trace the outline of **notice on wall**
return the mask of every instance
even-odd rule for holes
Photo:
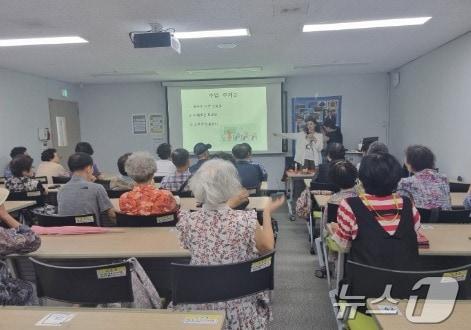
[[[57,138],[57,146],[60,147],[67,147],[68,144],[67,137],[66,118],[62,116],[57,116],[56,118]]]
[[[149,133],[153,135],[157,139],[163,139],[164,131],[164,121],[163,114],[149,114]]]
[[[144,114],[133,114],[132,117],[132,130],[133,134],[139,135],[143,134],[147,134],[147,116]]]

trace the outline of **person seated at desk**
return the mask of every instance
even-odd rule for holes
[[[192,174],[196,172],[204,162],[208,160],[210,157],[209,151],[212,147],[212,145],[210,144],[198,143],[194,146],[194,153],[198,160],[196,163],[191,166],[190,166],[189,170]]]
[[[366,192],[358,197],[347,198],[341,202],[338,210],[337,223],[332,226],[333,238],[342,249],[350,248],[349,258],[353,261],[373,266],[396,269],[407,269],[414,267],[418,254],[418,233],[421,227],[420,215],[410,199],[406,197],[401,197],[394,192],[401,177],[401,165],[392,155],[382,153],[364,156],[359,173],[359,177]]]
[[[64,216],[72,216],[90,214],[95,214],[98,224],[101,224],[100,214],[106,212],[111,221],[115,219],[115,212],[112,204],[108,197],[106,190],[102,185],[94,183],[95,177],[93,174],[93,159],[88,153],[78,152],[69,157],[68,162],[68,166],[72,174],[70,181],[63,185],[59,191],[57,196],[58,206],[58,214]]]
[[[157,171],[155,174],[156,177],[165,177],[165,176],[173,174],[175,172],[176,168],[172,161],[170,160],[172,150],[171,149],[171,145],[167,143],[163,143],[158,146],[158,147],[156,151],[158,156],[160,159],[156,160]]]
[[[89,142],[80,142],[76,144],[75,153],[80,152],[85,153],[91,156],[94,154],[94,150]],[[101,172],[96,164],[97,163],[93,163],[93,175],[96,179],[100,180],[104,179]]]
[[[232,148],[232,153],[236,161],[235,165],[239,175],[242,186],[247,189],[259,189],[264,178],[263,172],[259,166],[250,162],[250,150],[247,144],[237,144]]]
[[[398,188],[398,193],[412,199],[418,208],[430,209],[439,208],[446,210],[451,210],[451,199],[449,182],[446,176],[439,173],[435,168],[435,157],[432,151],[427,147],[420,145],[411,145],[406,150],[406,165],[409,171],[415,175],[407,178],[403,178],[399,183]]]
[[[271,214],[284,203],[284,197],[267,203],[263,213],[263,227],[258,224],[256,211],[240,211],[231,209],[228,205],[229,201],[238,195],[242,189],[235,166],[226,160],[214,159],[204,163],[191,179],[189,184],[198,202],[202,202],[202,208],[194,212],[184,210],[180,211],[177,227],[180,241],[183,247],[191,252],[191,265],[213,265],[235,263],[249,260],[271,251],[274,247],[274,238],[271,220]],[[226,314],[226,320],[225,329],[266,329],[271,315],[271,310],[268,293],[265,292],[229,301],[205,304],[181,304],[172,308],[179,310],[224,310]]]
[[[28,155],[27,150],[27,148],[22,146],[12,148],[10,155],[11,160],[12,160],[16,157],[22,155]],[[5,168],[4,171],[4,177],[7,178],[14,176],[13,175],[10,168],[10,163],[8,163]]]
[[[362,150],[363,157],[366,155],[374,154],[379,153],[389,153],[389,150],[387,146],[383,143],[378,141],[375,141],[370,144],[366,145],[364,145],[368,148],[364,149],[362,144]],[[357,165],[357,170],[359,170],[361,162],[361,160]]]
[[[123,191],[132,190],[136,184],[136,182],[130,177],[128,175],[125,169],[125,165],[131,153],[127,153],[118,158],[117,164],[118,170],[122,176],[113,178],[110,181],[110,189],[112,190],[119,191]]]
[[[32,252],[38,249],[41,243],[40,237],[35,234],[29,227],[22,225],[12,217],[6,210],[4,203],[9,194],[8,190],[0,188],[0,220],[7,228],[0,226],[0,255],[3,257],[12,254],[20,254]],[[0,305],[14,305],[18,306],[31,305],[34,301],[34,292],[32,284],[26,281],[9,276],[6,264],[0,262]]]
[[[231,154],[224,152],[220,151],[215,153],[211,156],[211,159],[220,159],[228,161],[235,165],[236,163],[236,161],[232,154]]]
[[[12,192],[24,192],[41,191],[41,193],[45,193],[45,190],[41,182],[33,178],[34,174],[32,170],[33,159],[27,155],[19,155],[14,158],[10,163],[10,168],[13,175],[7,179],[5,183],[5,187]]]
[[[247,159],[250,163],[255,165],[259,167],[262,172],[263,176],[263,180],[261,181],[267,181],[268,177],[268,174],[265,168],[262,164],[257,162],[252,159],[252,147],[247,143],[241,143],[241,145],[247,146],[249,155]]]
[[[153,179],[156,168],[155,161],[151,155],[145,152],[136,152],[131,154],[125,164],[125,171],[136,184],[132,191],[124,193],[119,200],[119,204],[121,212],[131,215],[154,215],[175,212],[177,208],[177,203],[171,192],[164,190],[160,190],[156,188]]]
[[[327,147],[327,162],[320,164],[314,178],[312,182],[317,183],[323,183],[332,184],[329,174],[329,170],[333,163],[337,161],[345,159],[345,149],[343,145],[339,143],[329,143]],[[314,187],[310,189],[315,190]]]
[[[45,176],[49,184],[53,184],[52,177],[69,177],[70,173],[60,164],[60,157],[58,154],[56,149],[52,148],[48,148],[41,153],[41,162],[38,166],[36,173],[36,177],[40,177]]]
[[[172,161],[176,168],[176,171],[172,174],[164,177],[160,184],[161,189],[169,190],[172,192],[179,193],[191,191],[189,187],[188,182],[192,174],[189,170],[189,154],[187,150],[182,148],[177,148],[172,153]]]

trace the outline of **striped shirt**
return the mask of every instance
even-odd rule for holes
[[[401,197],[397,196],[395,202],[392,195],[382,197],[365,194],[364,197],[368,203],[367,208],[373,211],[374,217],[389,235],[394,235],[398,227],[401,217],[397,215],[396,202],[398,208],[402,211],[403,201]],[[337,217],[338,228],[333,237],[336,242],[341,246],[345,248],[349,246],[350,242],[357,237],[358,227],[356,217],[347,201],[348,200],[343,200],[339,206]],[[415,231],[418,232],[420,228],[420,215],[415,206],[412,206],[413,218]],[[380,214],[381,218],[378,217],[376,213]]]

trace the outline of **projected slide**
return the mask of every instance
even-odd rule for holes
[[[192,152],[195,143],[201,142],[213,144],[212,150],[230,151],[235,144],[245,142],[249,143],[254,151],[267,151],[267,94],[266,87],[235,87],[231,88],[181,89],[183,147]]]

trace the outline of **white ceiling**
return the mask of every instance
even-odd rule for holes
[[[0,48],[0,67],[11,69],[70,82],[96,83],[124,81],[146,81],[270,76],[287,76],[320,73],[354,73],[387,72],[471,30],[471,0],[274,0],[126,0],[0,0],[0,39],[9,38],[80,35],[91,42],[87,44]],[[149,29],[148,22],[159,22],[165,27],[172,27],[180,31],[249,27],[252,37],[182,40],[182,54],[178,55],[169,49],[134,49],[129,41],[128,32]],[[407,17],[432,15],[433,19],[423,26],[314,33],[301,33],[302,24]],[[212,68],[257,67],[263,67],[262,72],[250,73],[189,74],[184,71]],[[92,75],[116,71],[123,74],[155,71],[158,75],[98,77]],[[216,46],[221,43],[237,43],[235,49],[221,49]],[[294,11],[282,13],[283,9],[300,8]],[[353,65],[338,65],[346,63],[357,63]]]

